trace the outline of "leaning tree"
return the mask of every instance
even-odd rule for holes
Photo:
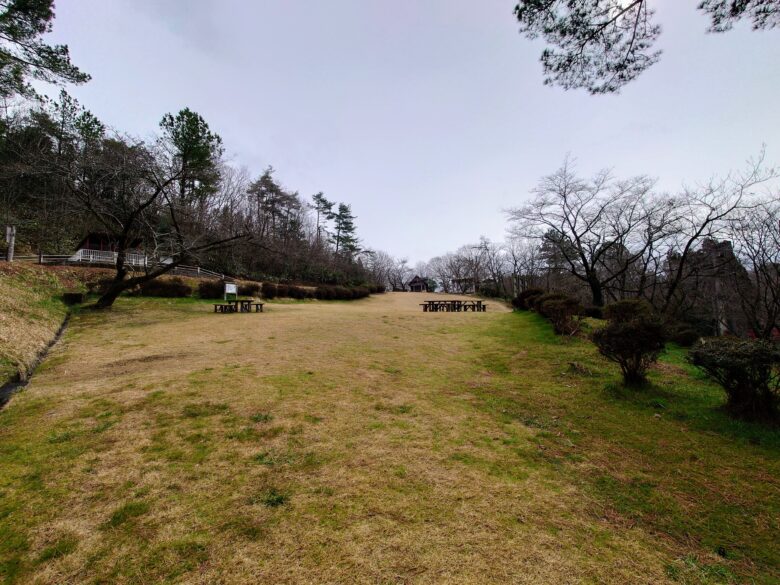
[[[72,206],[89,216],[93,223],[112,238],[117,256],[114,277],[96,304],[96,308],[109,308],[123,291],[133,288],[168,272],[185,262],[197,261],[200,255],[247,237],[240,225],[227,230],[217,222],[218,214],[212,213],[217,190],[211,187],[219,180],[214,174],[218,170],[219,142],[200,118],[183,133],[170,132],[164,118],[162,136],[152,144],[117,134],[107,134],[87,111],[77,116],[84,123],[75,123],[68,139],[69,156],[61,156],[50,150],[39,153],[38,166],[61,181]],[[148,260],[142,268],[129,262],[128,254],[140,240]]]

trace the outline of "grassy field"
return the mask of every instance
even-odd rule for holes
[[[488,313],[421,313],[418,295],[398,293],[351,302],[270,302],[264,314],[215,315],[205,301],[123,298],[109,314],[80,313],[28,387],[0,413],[0,579],[8,583],[690,583],[778,583],[780,579],[780,432],[731,421],[720,411],[724,395],[685,364],[681,350],[671,350],[652,374],[653,386],[637,393],[622,390],[616,369],[602,361],[588,342],[553,337],[548,325],[532,314],[512,313],[492,302]]]

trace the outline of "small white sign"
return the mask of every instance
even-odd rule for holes
[[[237,285],[234,283],[225,283],[225,294],[237,294]]]

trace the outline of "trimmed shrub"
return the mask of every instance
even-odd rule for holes
[[[668,335],[669,340],[683,347],[692,347],[702,336],[694,329],[687,327],[682,327],[680,328],[674,328]]]
[[[640,315],[632,319],[625,319],[626,312],[616,311],[605,327],[592,332],[592,339],[603,356],[619,365],[626,385],[637,385],[646,382],[646,373],[649,366],[657,360],[664,347],[665,336],[662,323],[651,315],[647,316]]]
[[[240,283],[238,286],[238,295],[243,296],[248,296],[253,297],[259,294],[260,290],[260,283],[252,282],[246,283]]]
[[[540,309],[540,313],[550,320],[553,326],[555,333],[561,335],[573,335],[579,330],[581,305],[577,299],[569,297],[558,299],[550,299],[542,303]]]
[[[627,299],[615,302],[605,307],[603,311],[604,318],[610,321],[617,322],[625,322],[638,319],[652,319],[653,311],[652,306],[646,301],[642,299]]]
[[[533,302],[534,298],[546,294],[544,290],[536,288],[529,288],[518,294],[518,296],[513,299],[512,303],[515,308],[519,310],[530,310],[533,306]]]
[[[306,298],[306,290],[302,287],[290,285],[288,288],[288,294],[291,298],[300,300]]]
[[[221,299],[224,295],[224,283],[220,280],[201,280],[198,285],[198,297],[205,299]]]
[[[582,309],[580,314],[584,317],[588,317],[598,319],[603,319],[603,311],[602,307],[594,306],[587,306]]]
[[[140,285],[140,291],[142,296],[147,296],[173,298],[189,297],[192,293],[192,288],[184,282],[181,278],[175,277],[169,278],[158,278],[145,282]]]
[[[778,421],[779,415],[778,408],[780,401],[780,347],[768,341],[721,337],[701,339],[690,351],[688,358],[691,363],[705,372],[723,387],[727,395],[727,408],[733,415],[750,420]]]
[[[82,304],[85,299],[85,293],[78,291],[69,291],[63,293],[62,297],[63,301],[66,305],[71,305]]]
[[[370,292],[368,288],[364,287],[353,287],[349,288],[341,286],[334,286],[322,285],[317,287],[314,295],[317,299],[324,300],[353,300],[369,296]]]
[[[546,302],[554,300],[561,300],[569,298],[567,294],[556,292],[550,292],[552,293],[547,293],[533,297],[532,305],[530,302],[529,304],[533,309],[541,314],[541,315],[546,316],[543,311],[542,307]]]
[[[88,292],[92,294],[104,294],[108,289],[114,279],[110,277],[97,278],[99,279],[88,281],[86,285]]]
[[[275,283],[267,282],[262,283],[262,294],[263,298],[268,299],[272,299],[276,298],[277,294],[277,286]]]
[[[285,298],[289,296],[289,286],[285,284],[279,284],[278,283],[277,288],[276,296],[280,298]]]

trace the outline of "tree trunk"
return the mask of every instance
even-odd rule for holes
[[[108,289],[97,301],[94,306],[95,309],[106,309],[110,308],[121,293],[129,287],[124,285],[125,281],[118,281],[114,280],[111,284]]]
[[[600,283],[597,278],[592,277],[588,279],[588,283],[591,291],[593,305],[597,307],[604,307],[604,300],[602,287]]]

